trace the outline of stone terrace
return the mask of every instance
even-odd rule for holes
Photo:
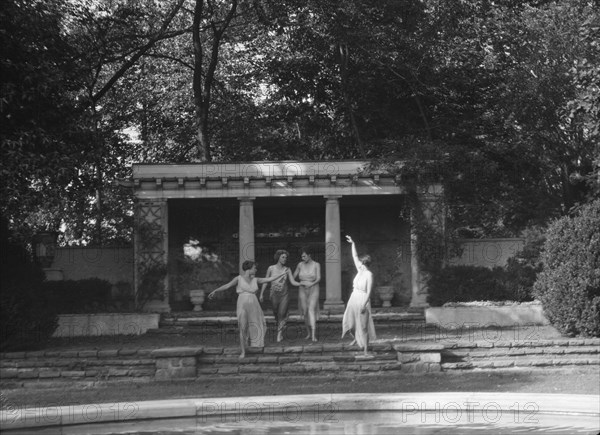
[[[436,371],[518,369],[553,369],[571,366],[600,366],[600,339],[562,339],[527,341],[492,341],[479,339],[477,334],[472,334],[473,340],[454,341],[430,339],[396,340],[379,339],[371,345],[371,357],[365,358],[359,348],[345,343],[313,343],[301,345],[270,345],[263,348],[249,348],[245,359],[239,359],[239,346],[195,346],[152,348],[137,347],[133,344],[121,348],[107,349],[53,350],[4,353],[0,355],[0,387],[11,388],[57,386],[69,381],[88,385],[108,381],[147,381],[181,379],[194,379],[209,376],[229,376],[242,377],[279,376],[320,373],[352,376],[389,371],[423,373]]]

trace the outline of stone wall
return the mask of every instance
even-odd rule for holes
[[[462,256],[449,259],[449,265],[467,265],[472,266],[495,267],[497,266],[502,267],[506,265],[508,259],[512,257],[523,248],[525,241],[520,238],[497,238],[493,239],[465,239],[461,240]]]
[[[392,304],[396,306],[407,306],[410,302],[410,261],[409,224],[397,218],[397,207],[381,208],[377,215],[370,213],[368,208],[360,207],[344,207],[342,211],[344,218],[343,235],[350,234],[357,240],[359,253],[369,253],[372,257],[375,276],[379,284],[384,273],[393,269],[393,262],[398,261],[398,273],[393,279],[395,294]],[[95,277],[109,281],[113,286],[113,291],[115,295],[133,288],[133,247],[104,248],[65,247],[56,249],[56,256],[51,268],[46,270],[49,279],[77,280]],[[524,240],[519,238],[506,238],[504,239],[466,239],[462,241],[463,252],[461,257],[449,259],[449,265],[468,265],[488,267],[505,266],[508,259],[524,247]],[[345,302],[349,297],[355,272],[348,244],[343,241],[342,252],[342,295]],[[272,242],[263,246],[266,242],[257,239],[257,250],[271,248],[259,268],[265,269],[270,260],[271,252],[282,247],[291,249],[291,243],[277,245]],[[295,248],[289,265],[293,268],[298,260],[298,249]],[[236,250],[230,236],[226,244],[227,252]],[[321,260],[324,273],[323,253],[319,253],[316,259]],[[325,298],[325,291],[321,291],[322,300]],[[264,272],[259,269],[259,275]]]
[[[58,272],[61,279],[68,280],[79,280],[91,278],[99,278],[108,281],[113,284],[122,283],[127,283],[133,286],[133,247],[106,247],[102,248],[80,247],[57,247],[56,254],[50,269],[54,272]]]

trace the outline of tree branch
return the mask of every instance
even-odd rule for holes
[[[121,67],[108,81],[92,98],[92,102],[95,103],[103,97],[110,89],[127,71],[130,68],[136,63],[138,59],[142,57],[148,50],[154,46],[157,41],[165,34],[168,27],[175,16],[183,4],[185,0],[179,0],[178,2],[166,18],[158,33],[154,36],[135,54],[126,62]]]

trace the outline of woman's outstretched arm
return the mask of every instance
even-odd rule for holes
[[[214,293],[225,290],[230,288],[237,284],[239,277],[239,276],[234,277],[229,283],[223,285],[212,291],[208,296],[210,298],[214,297]]]
[[[352,238],[352,237],[348,235],[347,234],[346,239],[350,244],[351,242],[351,247],[352,255],[355,266],[358,271],[359,269],[361,264],[358,258],[358,256],[355,243]]]
[[[284,271],[284,272],[278,275],[269,277],[261,278],[257,278],[257,283],[259,284],[268,283],[276,280],[284,276],[287,272]]]

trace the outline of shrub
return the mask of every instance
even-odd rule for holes
[[[600,336],[600,199],[581,207],[576,217],[564,217],[557,220],[550,226],[542,255],[543,270],[538,276],[534,286],[534,295],[541,301],[546,315],[551,323],[561,332],[568,335]]]
[[[36,349],[40,347],[54,332],[58,325],[58,317],[52,305],[42,290],[42,285],[45,278],[44,273],[40,266],[34,262],[31,255],[21,244],[11,241],[6,219],[1,219],[0,252],[0,276],[2,280],[0,288],[0,323],[1,329],[0,350],[4,351]]]
[[[428,302],[433,306],[440,306],[447,302],[466,302],[486,300],[491,301],[501,301],[510,300],[520,302],[532,299],[528,294],[514,293],[510,275],[504,268],[496,267],[492,269],[478,266],[450,266],[431,273],[429,283]]]
[[[529,300],[533,299],[533,287],[538,274],[542,270],[541,253],[545,239],[545,229],[538,227],[532,227],[524,231],[525,245],[515,256],[508,259],[506,268],[507,274],[507,291],[514,296],[516,300]]]
[[[43,289],[59,314],[69,314],[92,313],[112,311],[111,302],[111,289],[112,285],[108,281],[97,278],[89,278],[91,279],[56,281],[51,281],[43,283]]]

